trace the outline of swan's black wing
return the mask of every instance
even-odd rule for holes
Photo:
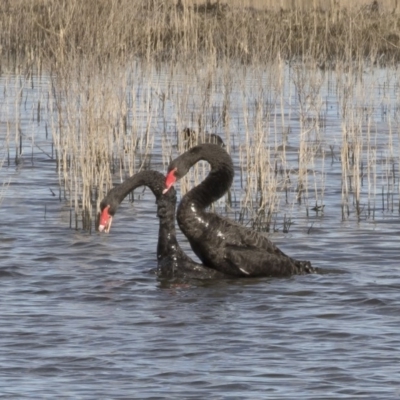
[[[226,234],[225,253],[226,260],[245,274],[249,276],[289,276],[295,274],[303,274],[316,272],[309,261],[298,261],[288,256],[282,251],[264,235],[253,230],[228,220],[224,218],[220,218],[220,227],[224,225]]]
[[[278,256],[289,257],[283,252],[272,242],[264,235],[256,231],[234,222],[224,218],[220,217],[220,226],[223,226],[226,234],[226,238],[228,243],[233,246],[237,246],[244,247],[245,249],[249,248],[262,250],[269,253]]]
[[[293,260],[286,256],[281,256],[274,254],[255,248],[245,248],[242,246],[237,246],[227,245],[225,249],[225,257],[228,263],[234,268],[236,268],[242,272],[245,276],[270,276],[272,277],[289,276],[297,274],[307,274],[317,272],[310,266],[312,265],[308,262]]]
[[[288,256],[283,252],[266,237],[259,233],[213,213],[204,213],[201,217],[197,214],[186,215],[184,228],[191,230],[188,238],[194,252],[204,263],[226,274],[238,276],[288,276],[296,274],[303,274],[316,272],[309,262],[296,260]]]

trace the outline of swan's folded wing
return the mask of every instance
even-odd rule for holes
[[[245,276],[272,276],[276,277],[283,276],[289,276],[297,273],[297,269],[292,259],[284,255],[271,254],[262,249],[254,248],[248,248],[240,246],[228,245],[225,249],[225,259],[231,267],[233,267],[240,271]]]
[[[227,239],[227,242],[231,245],[241,247],[245,249],[249,248],[253,249],[257,249],[263,253],[275,254],[276,256],[289,257],[283,252],[272,242],[264,235],[256,231],[236,223],[232,223],[230,220],[225,220],[226,222],[225,230]]]

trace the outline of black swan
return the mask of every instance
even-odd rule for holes
[[[164,175],[156,171],[147,170],[140,172],[125,180],[124,182],[110,190],[100,204],[101,211],[98,228],[100,232],[109,232],[111,227],[112,219],[116,212],[118,207],[124,198],[132,191],[138,187],[143,186],[149,187],[155,196],[157,205],[157,214],[160,220],[157,250],[157,256],[158,262],[157,273],[160,278],[197,279],[210,279],[221,278],[225,276],[224,274],[195,262],[191,258],[186,255],[177,242],[175,224],[176,192],[173,190],[166,195],[162,194],[164,187],[165,179]]]
[[[222,147],[226,147],[222,139],[219,135],[214,134],[204,133],[204,138],[203,135],[199,135],[196,131],[190,128],[184,128],[182,132],[183,137],[185,141],[186,148],[189,148],[202,143],[211,143],[216,144]]]
[[[164,193],[168,193],[174,183],[185,175],[194,164],[201,160],[209,162],[211,170],[206,179],[187,193],[182,199],[178,207],[177,218],[179,226],[189,241],[194,252],[204,264],[229,275],[249,277],[260,276],[287,276],[298,274],[314,273],[318,271],[307,261],[298,261],[286,255],[275,245],[263,235],[223,217],[205,210],[212,203],[223,196],[231,186],[234,174],[232,159],[224,149],[214,144],[202,144],[188,150],[170,163],[166,179]]]

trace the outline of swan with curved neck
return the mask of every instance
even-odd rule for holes
[[[149,187],[155,196],[157,205],[157,214],[160,220],[158,237],[157,254],[158,265],[157,272],[160,277],[165,278],[184,278],[211,279],[224,277],[224,274],[195,262],[185,254],[177,242],[175,224],[176,192],[173,190],[165,195],[162,194],[164,188],[165,176],[157,171],[148,170],[142,171],[125,180],[124,182],[110,190],[100,204],[101,213],[98,228],[100,232],[109,232],[113,218],[120,204],[127,195],[138,187],[143,186]]]
[[[193,250],[203,263],[228,275],[248,277],[261,276],[287,276],[298,274],[316,273],[316,271],[308,261],[298,261],[288,256],[263,235],[251,229],[247,228],[217,214],[205,211],[207,207],[220,198],[227,192],[233,182],[234,172],[232,160],[228,153],[218,145],[212,144],[202,144],[192,148],[175,159],[169,165],[163,193],[167,194],[177,180],[186,175],[190,168],[200,160],[209,162],[211,169],[206,179],[187,193],[182,199],[178,207],[177,216],[179,227],[188,239]]]

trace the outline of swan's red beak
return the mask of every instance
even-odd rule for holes
[[[174,168],[168,173],[166,177],[166,181],[165,186],[167,187],[163,190],[163,194],[167,193],[168,191],[174,184],[177,180],[175,173],[177,170],[177,168]]]
[[[112,221],[112,217],[109,213],[109,209],[110,207],[109,205],[105,207],[101,213],[99,222],[99,226],[98,228],[100,232],[104,232],[103,231],[107,233],[110,231]]]

